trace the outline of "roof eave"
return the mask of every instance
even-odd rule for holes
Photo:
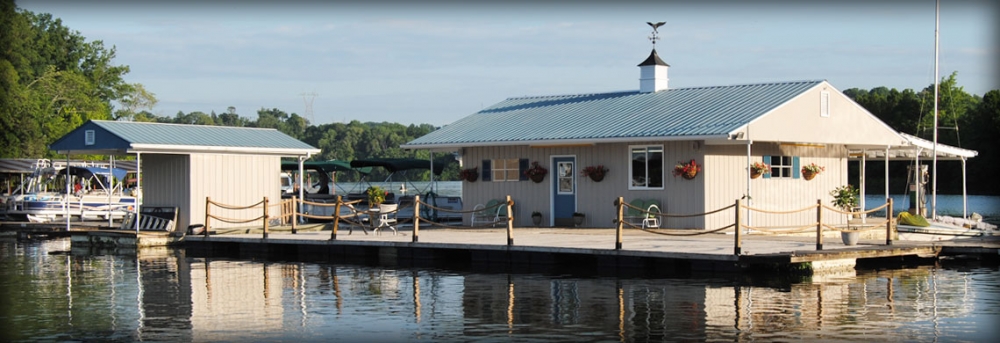
[[[487,142],[467,142],[424,144],[404,144],[399,146],[404,149],[455,149],[467,147],[512,146],[520,146],[524,145],[540,147],[551,146],[582,145],[589,145],[605,143],[621,143],[645,141],[681,141],[704,140],[718,140],[729,139],[729,136],[725,134],[716,134],[714,135],[701,135],[667,136],[633,137],[625,137],[590,139],[575,139],[541,140],[501,141]]]
[[[127,153],[169,153],[173,154],[182,153],[220,153],[243,154],[269,155],[286,156],[309,156],[320,153],[320,149],[267,148],[253,147],[234,147],[212,146],[195,146],[173,145],[147,144],[132,144]]]

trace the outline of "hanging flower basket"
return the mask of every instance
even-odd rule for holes
[[[766,174],[770,174],[771,167],[767,164],[760,162],[755,162],[750,165],[750,175],[752,179],[758,178],[762,175]]]
[[[812,163],[800,169],[804,179],[808,181],[813,179],[817,175],[826,170],[825,168],[814,163]]]
[[[548,171],[543,167],[536,161],[531,163],[531,167],[525,170],[524,174],[530,179],[536,183],[543,182],[544,178]]]
[[[592,181],[599,182],[603,180],[605,176],[608,171],[608,169],[602,165],[597,165],[595,166],[588,166],[583,169],[583,175],[588,176]]]
[[[460,175],[461,178],[469,182],[476,182],[479,176],[478,167],[474,167],[476,168],[465,169],[461,170]]]
[[[691,180],[695,178],[702,167],[698,165],[694,159],[693,159],[686,163],[680,162],[679,161],[672,172],[674,177],[681,176],[685,179]]]

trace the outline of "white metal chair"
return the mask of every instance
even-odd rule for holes
[[[489,221],[491,220],[491,216],[485,210],[485,204],[476,204],[473,209],[471,221],[471,225],[474,226],[478,223]]]
[[[397,222],[397,214],[398,204],[383,204],[385,203],[379,205],[379,209],[378,224],[374,227],[373,231],[378,235],[380,228],[387,227],[392,230],[394,235],[398,234],[397,233],[397,229],[394,227]]]
[[[650,204],[646,210],[648,213],[644,217],[642,224],[642,228],[659,228],[659,217],[660,211],[659,207],[655,204]]]

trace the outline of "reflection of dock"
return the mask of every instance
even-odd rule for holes
[[[180,235],[173,235],[164,231],[142,231],[138,234],[132,230],[121,230],[117,227],[109,228],[106,221],[71,221],[70,229],[67,231],[65,222],[38,223],[20,222],[0,222],[0,235],[18,236],[20,238],[41,238],[70,237],[74,246],[112,247],[133,249],[140,247],[166,246],[175,244],[181,241]]]
[[[433,228],[419,230],[419,241],[413,239],[411,231],[401,231],[399,235],[365,235],[358,230],[349,236],[343,228],[333,241],[330,231],[314,226],[301,228],[298,234],[273,230],[265,240],[259,232],[184,237],[184,243],[193,253],[224,256],[294,258],[331,261],[375,261],[390,265],[467,264],[492,270],[515,268],[544,271],[570,271],[609,273],[672,273],[680,271],[705,271],[734,272],[761,270],[797,273],[832,272],[853,270],[858,261],[895,261],[900,264],[914,259],[935,258],[942,255],[977,252],[982,255],[996,257],[1000,246],[1000,241],[979,239],[944,243],[896,242],[890,246],[879,240],[861,241],[856,247],[830,241],[819,251],[814,238],[746,235],[743,239],[741,255],[733,255],[733,235],[667,236],[655,235],[637,230],[625,231],[621,250],[615,249],[616,238],[614,229],[515,229],[509,246],[507,232],[503,229],[455,229]]]

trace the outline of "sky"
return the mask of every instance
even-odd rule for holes
[[[883,1],[832,1],[800,0],[745,1],[723,0],[693,1],[377,1],[174,1],[16,0],[17,7],[37,13],[49,13],[90,41],[99,40],[116,50],[115,64],[130,66],[125,82],[141,84],[159,100],[151,112],[163,117],[194,111],[224,113],[232,105],[240,115],[255,120],[259,109],[276,109],[306,117],[314,125],[353,121],[445,125],[511,97],[613,92],[639,89],[639,64],[653,49],[649,21],[662,22],[655,47],[660,57],[669,64],[669,88],[713,86],[823,79],[839,89],[884,87],[920,90],[934,83],[935,0]],[[989,0],[943,0],[941,5],[939,71],[941,78],[957,72],[958,85],[978,96],[999,87],[997,34],[1000,6]]]

